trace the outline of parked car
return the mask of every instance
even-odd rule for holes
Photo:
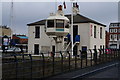
[[[7,48],[9,49],[4,51],[7,52],[9,53],[10,52],[21,52],[21,49],[19,48]],[[3,50],[0,50],[0,52],[3,52]]]

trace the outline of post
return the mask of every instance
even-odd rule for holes
[[[71,47],[72,53],[72,57],[73,55],[73,2],[71,0],[71,41],[72,45]]]
[[[31,63],[31,80],[32,78],[32,57],[30,53],[29,55]]]
[[[85,54],[86,62],[86,68],[87,66],[87,49],[86,52],[86,56]]]
[[[77,55],[75,55],[75,69],[77,69]]]
[[[70,54],[68,50],[67,52],[69,56],[69,72],[70,70]]]
[[[43,71],[42,69],[43,77],[44,79],[45,67],[45,62],[44,55],[45,54],[41,53],[43,59],[42,66]]]
[[[82,52],[83,51],[79,50],[81,54],[81,69],[82,67]]]
[[[53,66],[52,74],[54,74],[54,60],[55,52],[52,52],[53,56],[52,55],[53,60],[52,63],[53,61],[52,68]]]
[[[18,71],[17,73],[18,69],[17,71],[18,68],[18,63],[16,55],[14,54],[15,61],[16,65],[16,80],[17,78],[18,73],[17,75]]]
[[[92,65],[92,52],[90,48],[89,50],[91,54],[91,67]]]
[[[100,64],[102,59],[101,58],[101,49],[99,49],[99,62]]]
[[[63,56],[61,51],[60,50],[61,60],[61,72],[63,72]]]
[[[97,63],[97,49],[95,47],[94,52],[94,62],[96,66]]]

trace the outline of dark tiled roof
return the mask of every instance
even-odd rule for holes
[[[89,22],[93,23],[107,27],[106,26],[106,25],[100,23],[86,17],[79,14],[78,14],[74,16],[73,20],[74,22],[72,23],[91,23]],[[35,25],[45,25],[45,20],[41,20],[41,21],[36,22],[28,24],[27,23],[28,26]],[[70,21],[71,23],[71,15],[69,14],[70,15],[66,15],[65,14],[66,18],[67,16]]]
[[[39,25],[45,25],[45,20],[41,20],[39,21],[28,24],[26,25],[30,26]]]

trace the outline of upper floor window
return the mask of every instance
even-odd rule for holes
[[[41,27],[37,26],[35,28],[35,38],[40,38],[40,28]]]
[[[96,38],[96,26],[94,26],[94,38]]]
[[[112,41],[114,38],[114,37],[111,33],[110,37]]]
[[[113,29],[110,29],[111,34],[113,31]]]
[[[50,28],[54,27],[54,20],[48,20],[47,23],[47,27]]]
[[[100,39],[102,39],[102,27],[100,27]]]
[[[117,29],[114,29],[114,32],[117,33]]]

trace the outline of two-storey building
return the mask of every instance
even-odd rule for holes
[[[98,49],[105,47],[105,29],[106,25],[100,23],[84,16],[79,14],[73,16],[73,37],[74,39],[76,35],[80,35],[80,43],[74,46],[74,50],[78,52],[74,53],[75,54],[76,54],[80,51],[79,50],[84,48],[91,49],[97,48]],[[45,30],[46,30],[45,27],[45,20],[41,20],[36,22],[28,24],[27,23],[28,27],[28,51],[31,52],[33,53],[31,54],[39,54],[39,52],[55,51],[55,47],[56,48],[54,39],[53,39],[46,35]],[[71,23],[71,14],[67,15],[65,15],[70,21]],[[70,30],[69,34],[71,34],[71,27]]]

